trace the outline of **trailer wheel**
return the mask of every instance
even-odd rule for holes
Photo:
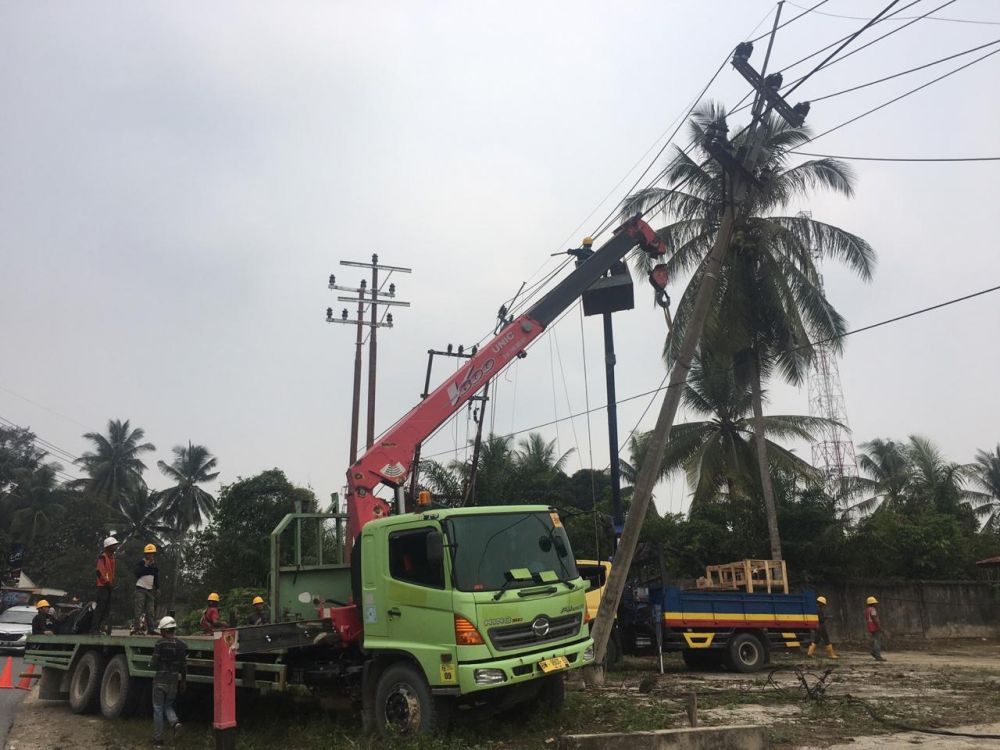
[[[106,661],[103,655],[95,650],[89,650],[82,655],[73,670],[70,682],[69,699],[71,710],[77,714],[89,714],[96,713],[100,707],[101,684]]]
[[[733,671],[745,673],[758,671],[766,661],[766,650],[760,639],[753,635],[746,633],[740,633],[732,638],[729,642],[728,665]]]
[[[375,691],[375,721],[381,734],[386,737],[428,734],[446,727],[448,710],[445,700],[432,696],[428,683],[422,674],[410,664],[398,663],[386,668],[379,676]]]
[[[100,709],[104,717],[109,719],[126,718],[134,715],[139,702],[142,687],[138,678],[130,676],[127,657],[122,653],[112,658],[105,668],[100,691]]]

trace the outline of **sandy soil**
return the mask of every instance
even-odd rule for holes
[[[37,696],[37,687],[21,704],[14,719],[14,723],[8,738],[5,750],[78,750],[82,748],[101,750],[111,747],[104,740],[104,720],[99,716],[78,716],[70,712],[67,703],[60,701],[40,701]]]

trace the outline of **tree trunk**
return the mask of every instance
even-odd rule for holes
[[[660,474],[660,469],[692,358],[700,340],[715,293],[724,257],[729,247],[733,231],[735,209],[731,203],[724,212],[714,246],[704,262],[705,272],[696,295],[691,317],[681,345],[678,357],[671,370],[669,383],[647,451],[635,481],[631,503],[614,561],[599,608],[592,632],[595,648],[595,664],[590,671],[590,680],[599,683],[603,682],[603,664],[609,639],[622,593],[625,585],[654,487]]]
[[[755,352],[751,358],[751,369],[752,406],[754,418],[754,439],[766,514],[771,553],[771,560],[782,560],[781,545],[774,492],[768,463],[762,404],[762,391],[759,362]]]

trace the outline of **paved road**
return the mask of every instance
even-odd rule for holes
[[[27,691],[14,689],[0,689],[0,748],[5,748],[8,733],[14,718],[17,706],[27,695]],[[12,672],[14,685],[17,684],[23,665],[23,658],[14,656]],[[0,672],[6,665],[9,654],[0,652]]]

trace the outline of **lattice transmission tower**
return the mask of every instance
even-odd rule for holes
[[[844,479],[859,476],[854,445],[849,425],[844,395],[839,372],[837,355],[830,343],[819,343],[814,348],[815,354],[808,378],[809,415],[836,421],[844,427],[835,426],[825,429],[818,441],[812,444],[812,463],[824,473],[827,492],[838,499],[845,511],[849,505],[843,492]],[[802,211],[799,215],[811,219],[811,212]],[[817,250],[813,248],[814,259],[819,260]],[[820,275],[821,288],[823,281]]]

